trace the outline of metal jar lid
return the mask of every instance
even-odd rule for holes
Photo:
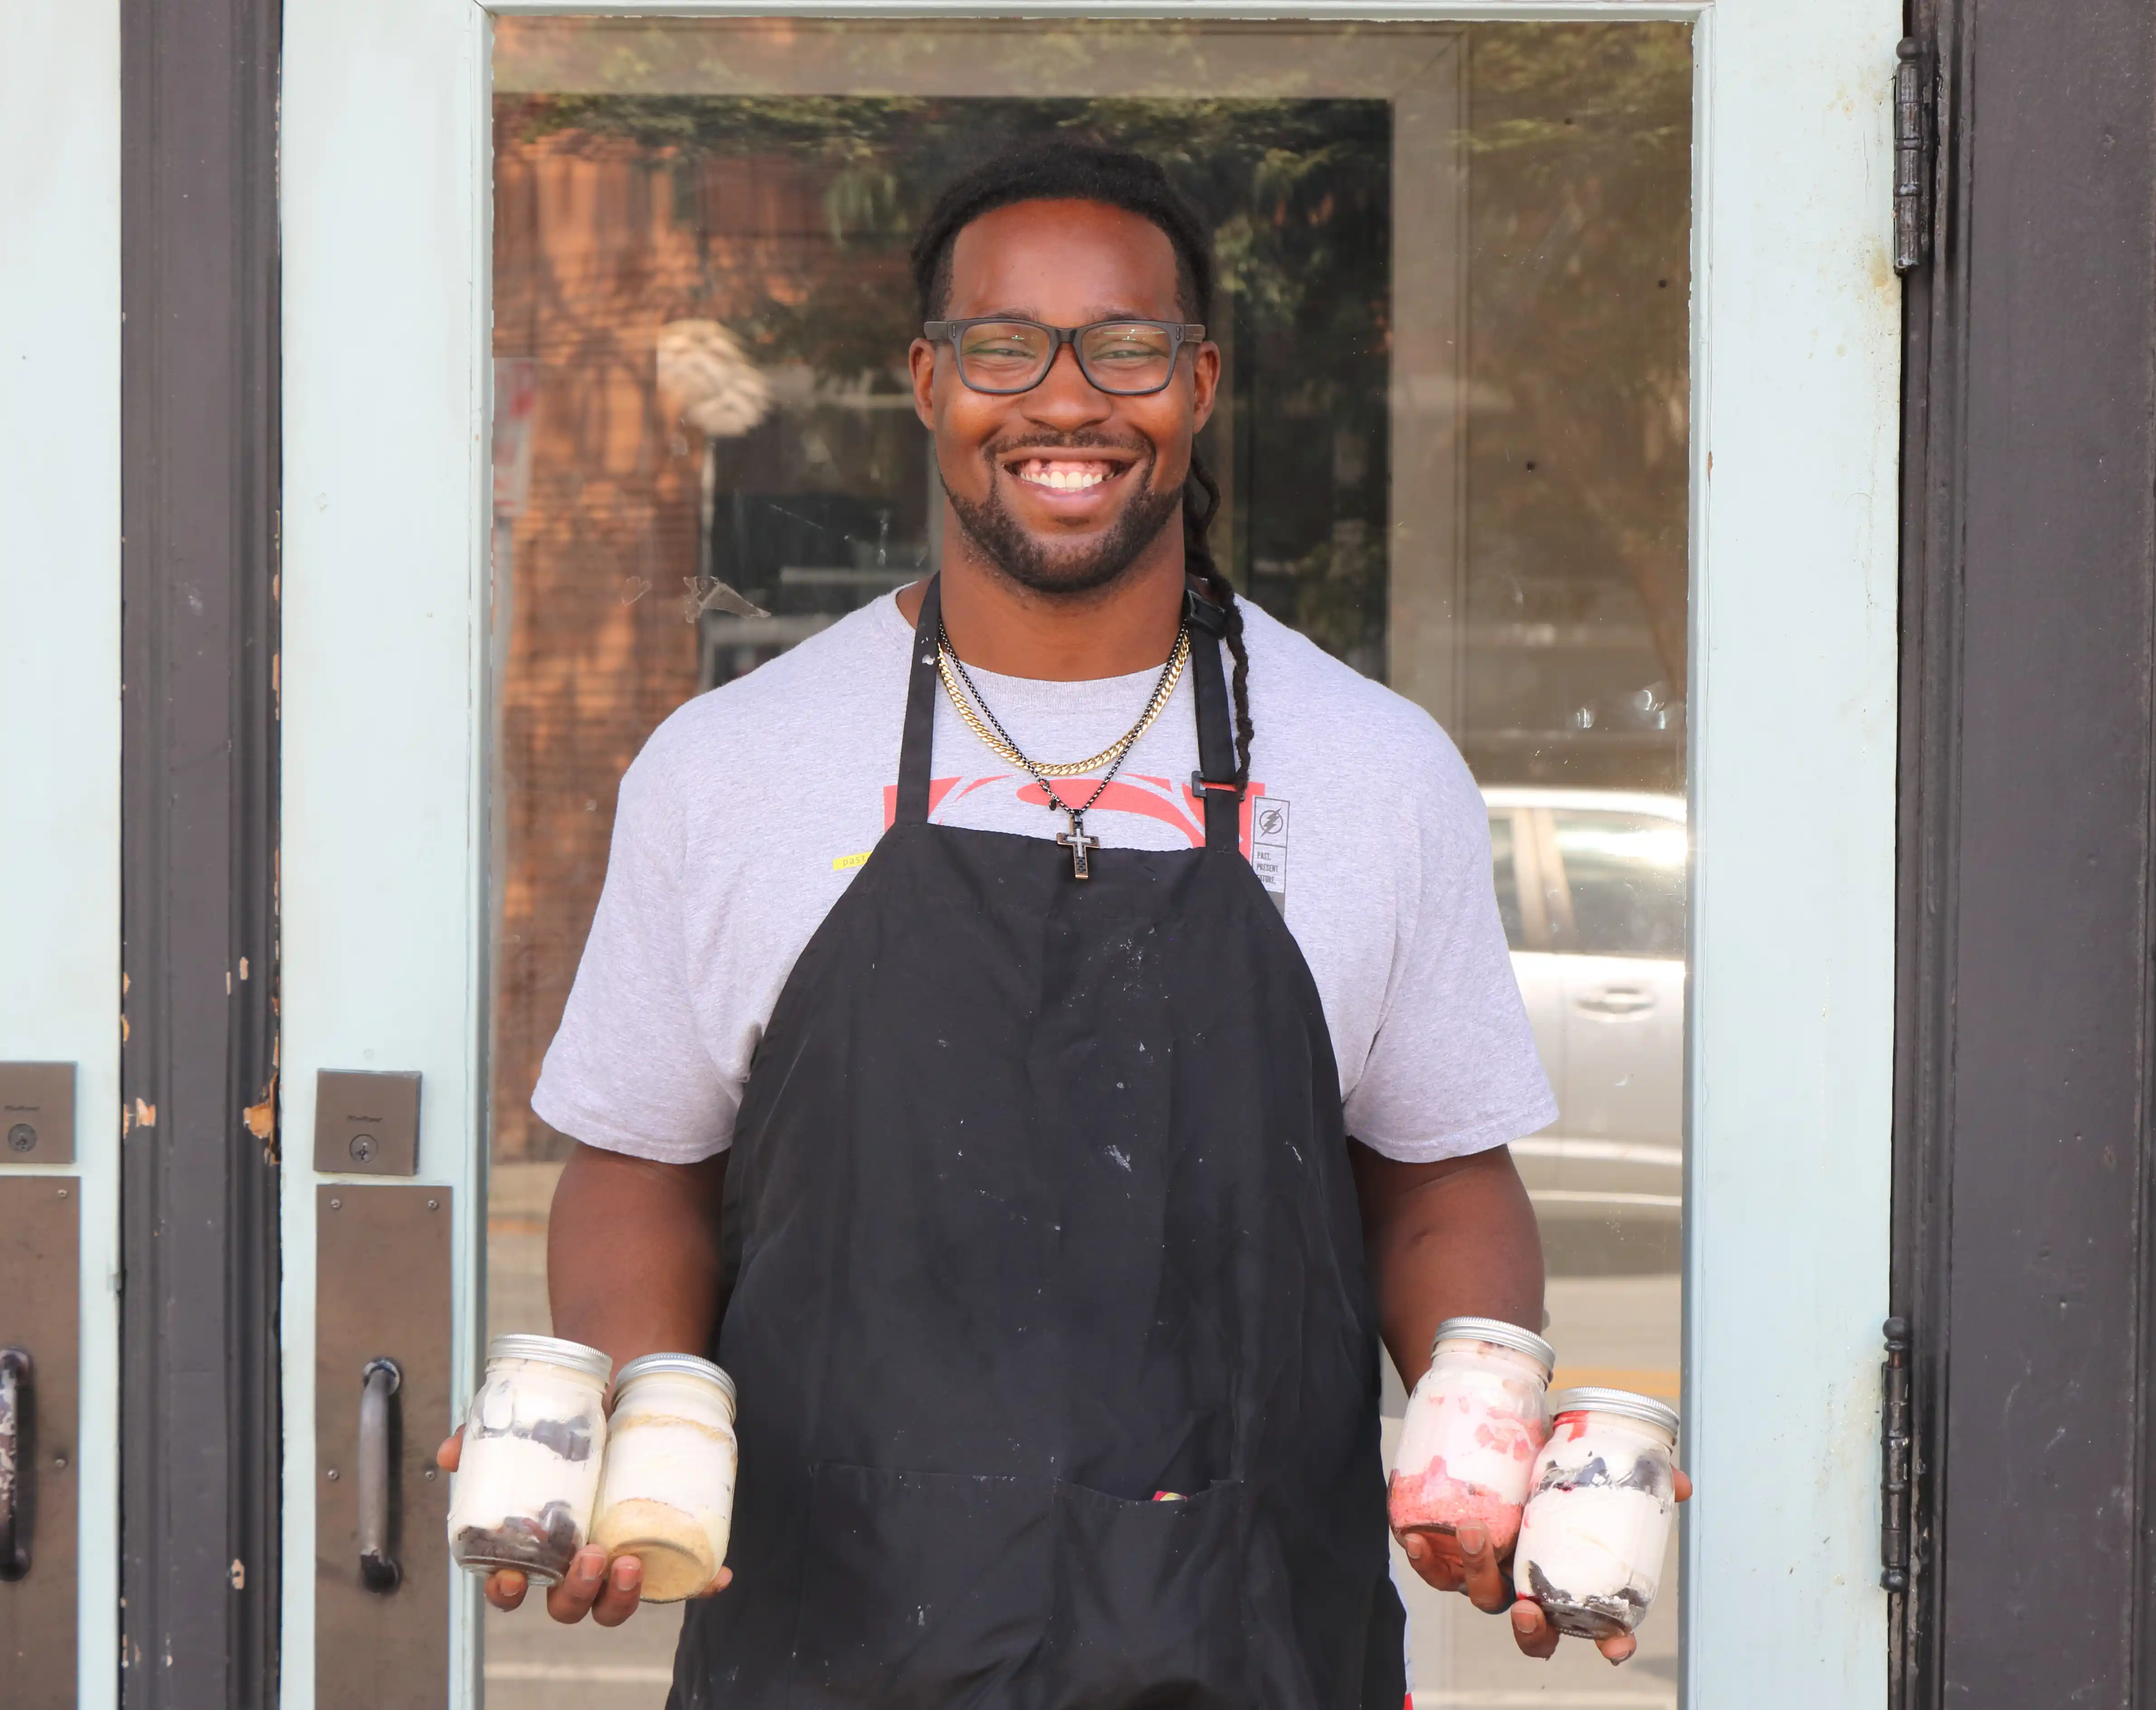
[[[616,1376],[614,1388],[616,1404],[632,1383],[641,1377],[656,1375],[689,1375],[712,1383],[723,1392],[730,1418],[737,1405],[737,1385],[728,1373],[711,1360],[685,1353],[659,1352],[641,1356],[624,1364]]]
[[[1521,1353],[1539,1362],[1544,1370],[1545,1381],[1554,1365],[1554,1349],[1544,1339],[1519,1326],[1492,1318],[1473,1317],[1456,1317],[1440,1323],[1431,1345],[1433,1359],[1438,1345],[1449,1339],[1472,1339]]]
[[[1589,1411],[1622,1417],[1654,1426],[1676,1436],[1679,1428],[1679,1416],[1676,1410],[1655,1398],[1614,1388],[1580,1387],[1560,1392],[1551,1398],[1550,1409],[1553,1419],[1566,1412]]]
[[[588,1375],[603,1385],[612,1370],[612,1361],[602,1350],[563,1339],[530,1334],[511,1334],[494,1337],[489,1346],[488,1360],[529,1360],[552,1364]]]

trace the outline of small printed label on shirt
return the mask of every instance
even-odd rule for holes
[[[832,859],[831,867],[833,871],[844,871],[860,868],[868,861],[871,852],[864,851],[835,857]]]
[[[1288,834],[1291,814],[1290,802],[1283,799],[1260,796],[1252,801],[1250,813],[1250,861],[1262,884],[1284,914],[1286,888],[1286,876]]]

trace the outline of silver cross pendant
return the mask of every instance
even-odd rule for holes
[[[1070,850],[1073,864],[1073,875],[1075,879],[1083,880],[1090,877],[1088,854],[1090,849],[1099,847],[1099,840],[1089,837],[1083,828],[1082,811],[1065,809],[1070,825],[1068,832],[1056,834],[1055,842]]]

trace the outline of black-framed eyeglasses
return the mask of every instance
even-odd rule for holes
[[[1173,376],[1180,350],[1204,340],[1204,325],[1127,319],[1106,320],[1068,328],[1009,317],[925,322],[922,336],[932,341],[949,341],[956,354],[960,378],[971,390],[1007,396],[1030,391],[1045,379],[1063,345],[1070,344],[1085,378],[1102,392],[1122,396],[1147,396],[1164,389]]]

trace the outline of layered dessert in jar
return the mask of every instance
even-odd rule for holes
[[[1645,1618],[1657,1594],[1675,1510],[1675,1453],[1679,1418],[1673,1409],[1652,1398],[1614,1389],[1575,1389],[1554,1398],[1554,1426],[1536,1462],[1534,1487],[1527,1503],[1512,1569],[1518,1593],[1537,1602],[1558,1632],[1602,1640],[1635,1631]]]
[[[709,1360],[684,1354],[660,1353],[629,1361],[619,1374],[593,1537],[612,1556],[634,1555],[642,1565],[642,1599],[652,1602],[675,1602],[707,1590],[725,1560],[738,1459],[733,1426],[736,1390],[729,1375]]]
[[[1462,1523],[1481,1524],[1500,1552],[1512,1546],[1519,1531],[1536,1456],[1547,1435],[1546,1392],[1555,1356],[1549,1344],[1531,1331],[1491,1318],[1457,1318],[1442,1323],[1436,1334],[1431,1365],[1417,1384],[1408,1402],[1388,1497],[1390,1523],[1395,1531],[1455,1533]]]
[[[467,1413],[448,1525],[452,1556],[460,1567],[482,1574],[513,1568],[542,1585],[557,1584],[590,1533],[607,1437],[604,1400],[611,1363],[603,1351],[557,1338],[505,1334],[491,1342],[485,1376]]]

